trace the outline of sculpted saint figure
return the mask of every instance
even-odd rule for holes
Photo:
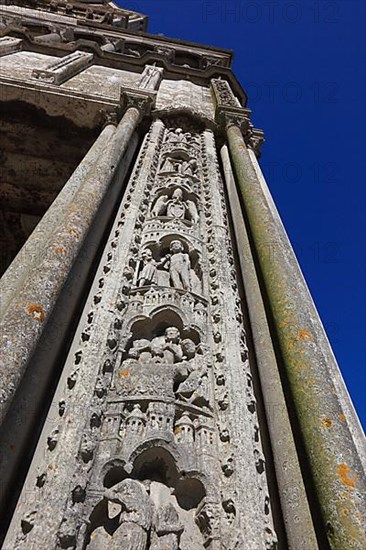
[[[152,250],[148,248],[143,251],[142,255],[142,259],[144,263],[144,266],[138,278],[138,286],[142,286],[146,285],[157,284],[157,272],[156,263],[153,257]]]
[[[174,192],[171,199],[167,203],[167,209],[166,213],[168,217],[172,217],[181,219],[185,218],[187,208],[186,204],[183,200],[183,193],[181,189],[177,188]]]
[[[188,161],[184,161],[180,166],[179,171],[184,175],[193,176],[196,174],[197,170],[197,162],[195,159],[191,159]]]
[[[190,269],[191,267],[189,255],[184,252],[183,244],[178,240],[173,240],[170,245],[170,254],[166,255],[161,264],[168,267],[171,281],[173,287],[179,289],[190,290]]]
[[[153,216],[162,216],[165,214],[166,210],[166,206],[169,199],[170,198],[166,195],[161,195],[156,201],[151,211]]]

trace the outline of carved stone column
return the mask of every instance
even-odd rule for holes
[[[217,115],[225,127],[230,153],[265,285],[283,360],[283,366],[291,389],[291,393],[314,482],[323,517],[323,524],[332,550],[343,550],[350,547],[359,550],[363,549],[366,524],[366,487],[365,470],[361,460],[363,443],[360,439],[360,431],[353,418],[346,417],[349,407],[345,408],[334,383],[334,373],[339,370],[293,251],[288,241],[283,238],[283,230],[261,185],[242,133],[242,126],[246,134],[250,128],[247,111],[221,102],[217,108]]]
[[[50,238],[44,241],[44,253],[38,265],[30,264],[31,270],[27,275],[17,296],[12,295],[3,318],[1,326],[1,362],[3,366],[0,371],[0,386],[3,388],[0,401],[0,421],[2,421],[25,370],[59,294],[68,277],[71,268],[84,241],[90,226],[108,190],[142,114],[152,101],[150,94],[123,92],[123,100],[127,108],[121,120],[115,129],[108,125],[104,131],[100,141],[104,143],[103,153],[95,159],[91,166],[85,167],[77,177],[83,177],[76,192],[61,211],[62,218],[58,220],[58,225],[51,232]]]
[[[236,240],[242,277],[249,314],[257,363],[273,454],[275,469],[279,490],[279,494],[289,550],[316,550],[318,546],[298,459],[279,371],[271,337],[255,266],[236,188],[236,184],[232,170],[227,145],[221,148],[221,156],[223,164],[226,184]]]

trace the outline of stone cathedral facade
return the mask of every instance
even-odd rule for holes
[[[233,55],[229,51],[147,34],[147,18],[106,1],[72,0],[7,0],[0,4],[1,204],[0,216],[2,255],[1,303],[0,484],[1,543],[4,550],[276,550],[362,550],[365,542],[365,439],[313,303],[257,160],[264,134],[251,124],[246,95],[230,68]]]

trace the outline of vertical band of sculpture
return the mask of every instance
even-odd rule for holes
[[[312,300],[302,277],[293,250],[288,246],[284,246],[278,230],[278,224],[274,218],[255,171],[241,129],[244,121],[246,131],[251,130],[247,111],[230,105],[226,108],[218,105],[217,116],[224,123],[231,157],[238,182],[267,293],[286,372],[313,476],[327,536],[332,550],[341,550],[350,547],[359,550],[363,549],[366,524],[366,487],[365,472],[340,402],[330,372],[338,368],[319,320]],[[277,245],[274,254],[269,254],[269,247],[273,242]]]
[[[186,116],[154,120],[142,146],[111,233],[53,402],[54,424],[46,423],[24,489],[34,500],[33,506],[21,498],[5,543],[17,550],[60,547],[80,550],[188,548],[194,550],[276,549],[276,543],[249,360],[226,212],[224,193],[213,135],[202,123]]]

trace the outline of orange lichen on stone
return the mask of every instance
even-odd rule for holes
[[[344,414],[340,414],[339,417],[339,419],[343,422],[345,422],[346,418]]]
[[[29,314],[36,320],[40,322],[44,321],[45,316],[45,312],[42,306],[38,304],[30,304],[27,309],[28,313]]]
[[[67,252],[66,248],[62,246],[56,246],[54,249],[56,254],[63,255],[65,255]]]
[[[129,377],[130,375],[130,371],[128,369],[124,369],[120,371],[119,376],[120,378],[124,378],[124,379]]]
[[[310,332],[306,329],[301,329],[299,332],[299,337],[301,341],[306,341],[313,340],[313,338]]]
[[[183,429],[179,426],[177,426],[176,428],[175,426],[174,433],[175,434],[179,434],[182,430]]]
[[[353,477],[350,475],[351,471],[349,467],[345,464],[339,464],[337,468],[337,473],[339,476],[342,482],[349,487],[355,488],[356,486],[357,476],[353,476]]]
[[[79,235],[78,231],[74,230],[76,229],[71,228],[70,230],[69,228],[69,234],[74,237],[77,238]]]
[[[332,426],[332,422],[331,419],[327,418],[325,418],[322,420],[322,424],[327,428],[329,428]]]

